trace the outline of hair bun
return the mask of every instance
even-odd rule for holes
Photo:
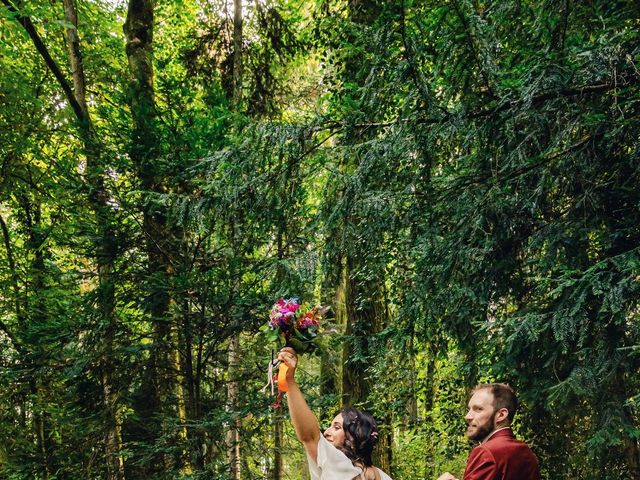
[[[345,432],[345,441],[343,445],[340,449],[353,461],[357,461],[368,467],[372,465],[371,457],[373,449],[378,442],[379,435],[375,419],[369,414],[350,407],[345,407],[341,412],[343,419],[343,428]]]

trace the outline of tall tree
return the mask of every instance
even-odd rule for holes
[[[175,349],[176,335],[169,306],[173,303],[171,288],[175,258],[178,254],[175,232],[170,229],[165,208],[157,201],[157,197],[167,191],[165,174],[158,161],[162,151],[158,125],[158,113],[155,96],[153,55],[154,49],[154,2],[150,0],[131,0],[128,4],[127,15],[124,28],[127,43],[126,50],[130,75],[130,89],[129,96],[132,124],[132,137],[130,141],[130,156],[142,190],[141,207],[143,218],[143,231],[147,261],[148,276],[145,307],[152,325],[153,339],[138,407],[151,426],[147,439],[152,445],[158,442],[161,435],[168,434],[163,427],[167,417],[178,416],[181,426],[175,439],[186,440],[184,400],[179,372],[182,364]],[[163,462],[152,462],[146,466],[153,471],[174,468],[175,462],[186,473],[191,471],[190,461],[178,446],[178,459],[173,459],[168,455],[162,455]]]
[[[63,0],[65,19],[69,25],[66,29],[70,65],[72,74],[74,97],[81,109],[83,118],[79,118],[87,155],[87,175],[90,185],[89,190],[100,233],[96,255],[99,280],[101,318],[105,319],[104,326],[104,349],[100,364],[105,410],[105,454],[109,478],[113,480],[124,480],[124,463],[121,451],[122,447],[121,430],[117,388],[114,379],[114,361],[113,346],[117,328],[114,312],[115,301],[113,271],[115,252],[113,246],[114,237],[113,220],[108,203],[109,195],[106,189],[103,176],[104,169],[101,157],[103,148],[96,137],[86,99],[87,86],[78,31],[78,20],[75,2],[71,0]]]
[[[343,404],[366,405],[372,390],[371,372],[369,368],[378,356],[373,337],[385,328],[389,319],[384,288],[385,278],[385,265],[372,259],[376,242],[361,236],[361,228],[369,220],[361,215],[362,210],[358,208],[361,201],[360,192],[356,185],[359,180],[359,165],[368,154],[360,146],[371,140],[371,135],[361,130],[346,130],[340,141],[346,147],[346,155],[339,160],[340,179],[345,178],[340,191],[336,191],[337,198],[326,201],[329,209],[337,199],[338,217],[334,212],[331,217],[340,219],[338,224],[329,226],[330,245],[336,250],[331,255],[336,284],[336,302],[345,307],[338,310],[338,320],[343,326],[347,340],[344,345],[342,357],[342,386],[341,391]],[[329,47],[326,55],[339,57],[343,66],[339,82],[347,87],[339,94],[354,107],[345,111],[346,123],[361,115],[375,117],[379,114],[366,103],[367,79],[375,66],[363,61],[359,53],[369,41],[371,32],[378,28],[384,28],[384,6],[380,2],[365,0],[347,1],[347,22],[340,27],[341,34],[346,34],[350,40],[349,44],[339,44],[338,48]],[[384,453],[376,458],[377,465],[390,472],[390,428],[381,425],[381,444],[385,444]]]
[[[61,69],[51,55],[30,18],[21,14],[9,0],[2,0],[8,9],[14,12],[17,20],[24,28],[33,42],[35,47],[56,79],[75,115],[86,158],[86,173],[88,200],[93,209],[99,234],[95,249],[95,258],[99,280],[99,314],[105,326],[106,338],[104,355],[101,368],[107,424],[105,431],[105,453],[108,460],[110,478],[123,478],[123,466],[120,451],[120,438],[115,389],[111,371],[113,360],[111,353],[114,335],[116,327],[114,313],[114,288],[112,275],[115,252],[114,243],[113,214],[109,205],[109,194],[104,183],[101,155],[103,148],[95,133],[86,100],[86,83],[77,28],[77,17],[74,4],[68,0],[63,1],[66,20],[71,24],[66,30],[70,64],[72,69],[73,89],[71,88]]]
[[[236,330],[232,335],[229,341],[228,359],[229,377],[227,392],[227,409],[230,414],[230,421],[227,434],[227,450],[231,476],[233,480],[241,480],[241,454],[240,447],[241,443],[240,432],[241,425],[240,420],[236,413],[240,402],[240,380],[239,376],[241,328],[238,324],[239,318],[230,318],[231,323],[236,324]],[[243,0],[234,0],[233,27],[233,52],[232,93],[231,104],[233,109],[238,113],[242,107],[243,74]],[[244,226],[242,208],[233,208],[229,222],[229,242],[235,258],[240,259],[242,255],[242,246],[241,231]],[[230,303],[237,303],[237,297],[240,293],[241,273],[240,269],[232,267],[231,278],[232,285]]]

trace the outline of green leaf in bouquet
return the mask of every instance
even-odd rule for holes
[[[267,341],[271,342],[275,342],[279,340],[280,334],[280,330],[278,329],[269,328],[265,333],[265,334]]]
[[[259,331],[265,334],[265,335],[274,330],[270,325],[266,324],[264,325],[262,325],[259,329]]]
[[[309,342],[305,341],[301,341],[300,339],[295,337],[291,337],[288,341],[288,345],[290,345],[298,354],[307,353],[313,350],[313,344]]]

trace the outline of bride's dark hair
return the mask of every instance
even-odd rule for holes
[[[343,418],[343,423],[342,427],[345,434],[345,439],[343,445],[339,448],[353,463],[360,463],[365,467],[369,467],[373,466],[371,457],[373,450],[378,440],[378,433],[376,421],[371,415],[351,407],[346,407],[340,412]]]

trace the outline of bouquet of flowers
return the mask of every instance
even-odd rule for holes
[[[277,341],[279,338],[284,340],[284,346],[290,346],[298,353],[308,353],[313,351],[316,347],[314,340],[316,340],[318,328],[320,324],[321,310],[319,306],[311,307],[306,304],[300,304],[296,297],[288,299],[279,299],[273,306],[270,315],[270,319],[268,324],[265,329],[267,333],[267,338],[272,341]]]
[[[284,341],[284,346],[292,347],[297,353],[311,353],[318,347],[315,343],[321,318],[325,309],[319,306],[311,306],[305,303],[301,304],[296,297],[287,299],[281,298],[272,306],[268,324],[260,328],[266,335],[268,340],[275,341]],[[287,365],[271,362],[269,366],[269,382],[265,388],[271,385],[273,392],[273,368],[279,365],[277,382],[279,394],[287,391],[286,378]]]

